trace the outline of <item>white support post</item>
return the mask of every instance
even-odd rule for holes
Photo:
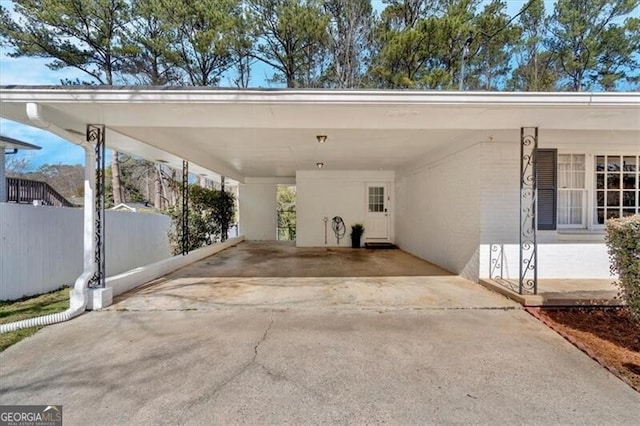
[[[97,241],[96,234],[97,230],[96,221],[96,152],[93,144],[88,143],[84,146],[85,154],[84,212],[83,253],[84,270],[91,270],[95,274],[100,266],[97,261],[96,256]],[[112,288],[100,287],[102,288],[87,288],[88,293],[87,310],[96,310],[104,308],[112,304]]]
[[[84,251],[83,255],[84,267],[87,268],[94,264],[94,257],[96,244],[95,237],[95,203],[96,159],[95,152],[92,146],[85,146],[85,165],[84,188]]]
[[[5,170],[5,148],[0,146],[0,202],[7,202],[7,184]]]

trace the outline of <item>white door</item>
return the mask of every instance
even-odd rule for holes
[[[367,211],[364,236],[366,240],[388,241],[389,237],[389,214],[388,210],[389,204],[388,184],[384,183],[367,183],[366,193],[367,207]]]

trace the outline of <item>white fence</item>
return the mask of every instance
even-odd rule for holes
[[[82,270],[83,246],[83,210],[79,208],[48,207],[0,203],[0,300],[15,299],[27,295],[39,294],[53,290],[63,285],[72,285]],[[107,277],[171,257],[168,236],[171,220],[164,215],[113,211],[107,211],[105,223]]]

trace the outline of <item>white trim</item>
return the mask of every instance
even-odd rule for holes
[[[344,104],[397,104],[458,105],[470,106],[497,105],[556,106],[560,105],[579,106],[626,106],[638,108],[640,104],[640,95],[632,92],[621,93],[591,92],[570,93],[562,92],[462,92],[395,90],[290,90],[284,89],[240,90],[195,88],[184,90],[137,88],[79,88],[60,86],[55,88],[49,87],[19,87],[3,86],[0,95],[0,99],[8,101],[24,101],[87,103],[198,103],[269,104],[290,103],[303,104],[307,103]]]
[[[391,192],[392,192],[391,188],[395,186],[395,183],[391,181],[379,180],[365,182],[364,189],[364,200],[365,204],[364,209],[364,221],[365,231],[364,238],[365,242],[393,242],[393,233],[392,229],[394,225],[392,201]],[[366,229],[371,227],[371,216],[375,217],[380,214],[384,214],[384,219],[386,231],[386,236],[382,237],[372,237],[366,233]],[[370,196],[369,192],[370,188],[383,188],[382,212],[373,212],[369,210],[370,204]]]
[[[603,233],[607,225],[595,223],[596,202],[595,157],[600,155],[629,156],[638,156],[638,153],[631,152],[631,147],[620,147],[618,146],[610,148],[603,144],[602,146],[585,148],[577,146],[557,148],[557,155],[568,154],[585,155],[585,178],[586,200],[586,227],[577,227],[557,225],[557,231],[560,236],[561,233],[570,234],[563,231],[582,230],[596,235]]]
[[[588,172],[587,165],[587,157],[585,154],[577,153],[562,153],[558,152],[556,157],[557,173],[557,179],[559,182],[561,173],[560,164],[560,156],[571,156],[570,166],[574,166],[573,157],[580,156],[584,157],[583,183],[583,187],[577,187],[573,186],[567,187],[561,187],[558,182],[557,186],[556,202],[557,204],[556,208],[557,226],[558,229],[587,229],[587,212],[589,203],[588,202],[589,193],[586,187],[587,185],[587,181],[586,177]],[[581,223],[577,224],[560,224],[559,212],[560,208],[560,194],[564,192],[573,192],[576,191],[582,191],[582,212]],[[577,171],[572,167],[568,170],[571,174]]]

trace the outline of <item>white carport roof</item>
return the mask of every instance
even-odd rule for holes
[[[38,103],[40,113],[48,122],[77,135],[84,135],[86,124],[103,124],[107,127],[106,141],[108,147],[153,160],[164,160],[179,168],[183,157],[192,163],[191,171],[198,174],[216,172],[240,182],[257,177],[293,177],[296,170],[314,170],[316,162],[323,162],[328,170],[396,170],[438,149],[482,141],[518,141],[520,127],[540,127],[541,142],[568,141],[575,143],[604,143],[608,141],[640,147],[640,93],[545,93],[294,90],[234,90],[201,88],[87,87],[34,87],[4,86],[0,93],[0,116],[34,126],[26,112],[28,103]],[[328,135],[327,143],[319,144],[315,137],[321,134]]]

